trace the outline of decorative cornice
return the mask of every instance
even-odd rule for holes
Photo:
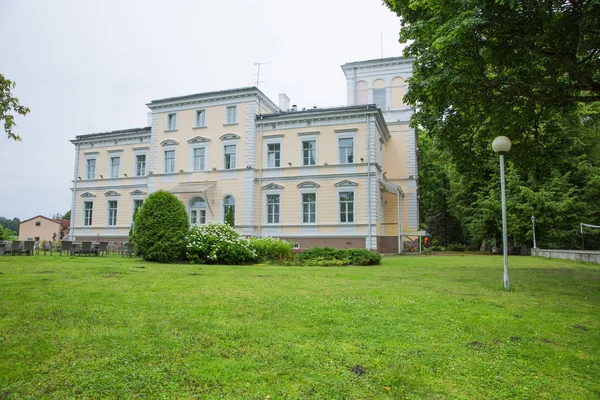
[[[240,139],[240,136],[234,133],[226,133],[220,137],[220,140],[231,140],[236,139],[234,140]]]
[[[358,186],[358,183],[347,180],[343,180],[334,184],[334,186],[339,187],[353,187]]]
[[[119,196],[121,195],[117,192],[113,190],[110,190],[106,192],[103,194],[107,197],[114,197]]]
[[[123,151],[123,149],[114,149],[110,150],[107,150],[108,153],[122,153]]]
[[[197,136],[192,138],[187,141],[189,143],[210,142],[211,140],[212,139],[205,137],[201,136]]]
[[[88,192],[85,192],[80,195],[80,196],[85,198],[88,197],[96,197],[96,195],[92,193]]]
[[[135,189],[137,190],[135,190],[131,192],[130,191],[130,195],[134,196],[139,195],[145,195],[148,193],[140,190]]]
[[[163,140],[160,144],[162,146],[177,145],[180,143],[175,140],[171,139],[165,139],[167,140]]]
[[[297,185],[298,188],[319,188],[320,186],[320,185],[312,181],[306,181],[298,184]]]
[[[300,136],[310,136],[319,135],[320,133],[320,131],[307,131],[303,132],[298,132],[297,135]]]
[[[270,183],[262,187],[263,190],[283,189],[284,187],[280,185],[274,183]]]

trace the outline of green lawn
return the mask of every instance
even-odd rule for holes
[[[513,291],[502,290],[502,257],[483,256],[410,256],[385,258],[379,267],[305,267],[162,265],[112,256],[107,258],[51,257],[0,257],[0,399],[81,398],[153,398],[302,399],[364,399],[391,398],[432,399],[528,399],[600,399],[600,265],[514,256],[509,260]]]

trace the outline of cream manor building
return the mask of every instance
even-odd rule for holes
[[[127,240],[134,211],[150,193],[161,189],[175,194],[186,206],[191,224],[203,224],[212,221],[223,221],[228,209],[234,209],[236,229],[243,235],[280,237],[295,243],[300,248],[319,246],[365,248],[386,253],[402,250],[404,237],[418,237],[418,196],[416,131],[408,126],[413,109],[403,103],[407,80],[412,74],[412,60],[399,57],[349,63],[342,66],[347,80],[348,105],[343,107],[299,109],[280,93],[278,106],[255,87],[249,87],[154,100],[148,103],[150,127],[76,136],[72,142],[75,146],[75,158],[70,237],[75,240]]]

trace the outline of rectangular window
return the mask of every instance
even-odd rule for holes
[[[39,221],[35,223],[35,226],[41,226],[41,221],[40,223]]]
[[[280,195],[276,194],[268,194],[267,197],[267,223],[272,224],[278,224],[280,221]]]
[[[302,195],[302,223],[316,223],[316,193],[306,193]]]
[[[378,89],[373,89],[373,103],[383,111],[387,110],[386,109],[386,90],[385,88],[382,88]]]
[[[144,176],[145,174],[146,160],[146,155],[136,155],[136,176]]]
[[[339,195],[340,217],[340,222],[344,223],[345,222],[354,222],[354,192],[340,192]]]
[[[192,225],[197,224],[206,224],[206,210],[191,209],[190,214],[190,221]]]
[[[95,177],[96,159],[87,159],[86,162],[86,178],[89,179],[95,179]]]
[[[115,200],[109,200],[108,203],[108,225],[111,226],[116,226],[117,224],[117,201]]]
[[[316,142],[315,140],[312,140],[308,141],[303,141],[302,143],[303,161],[303,165],[316,165]]]
[[[282,144],[276,143],[272,144],[268,144],[267,147],[267,156],[268,166],[269,168],[280,167],[281,145]]]
[[[175,130],[176,128],[176,114],[174,113],[172,113],[167,115],[167,130]]]
[[[226,124],[232,124],[237,123],[237,106],[228,106],[226,109]]]
[[[339,162],[343,164],[352,163],[354,162],[353,154],[354,152],[354,138],[339,138]]]
[[[197,110],[196,112],[195,127],[205,127],[206,125],[206,120],[205,122],[206,115],[205,110]]]
[[[224,160],[225,162],[224,169],[235,169],[236,167],[236,145],[228,145],[224,146]]]
[[[110,160],[110,178],[119,178],[120,168],[120,157],[111,157]]]
[[[175,172],[175,150],[169,150],[164,152],[164,171],[167,173]]]
[[[133,202],[133,208],[134,212],[138,209],[143,205],[143,199],[135,199]]]
[[[205,148],[196,148],[194,149],[193,150],[193,155],[194,171],[200,171],[205,169]]]
[[[93,202],[89,201],[85,201],[84,204],[84,209],[83,222],[84,226],[91,226],[92,224],[93,204]]]

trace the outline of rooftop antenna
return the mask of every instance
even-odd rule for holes
[[[273,62],[258,62],[253,64],[257,67],[257,73],[253,75],[257,76],[256,77],[256,81],[255,84],[257,88],[259,85],[259,83],[263,83],[266,81],[260,81],[260,77],[261,71],[260,73],[261,67],[261,65],[270,64]]]

